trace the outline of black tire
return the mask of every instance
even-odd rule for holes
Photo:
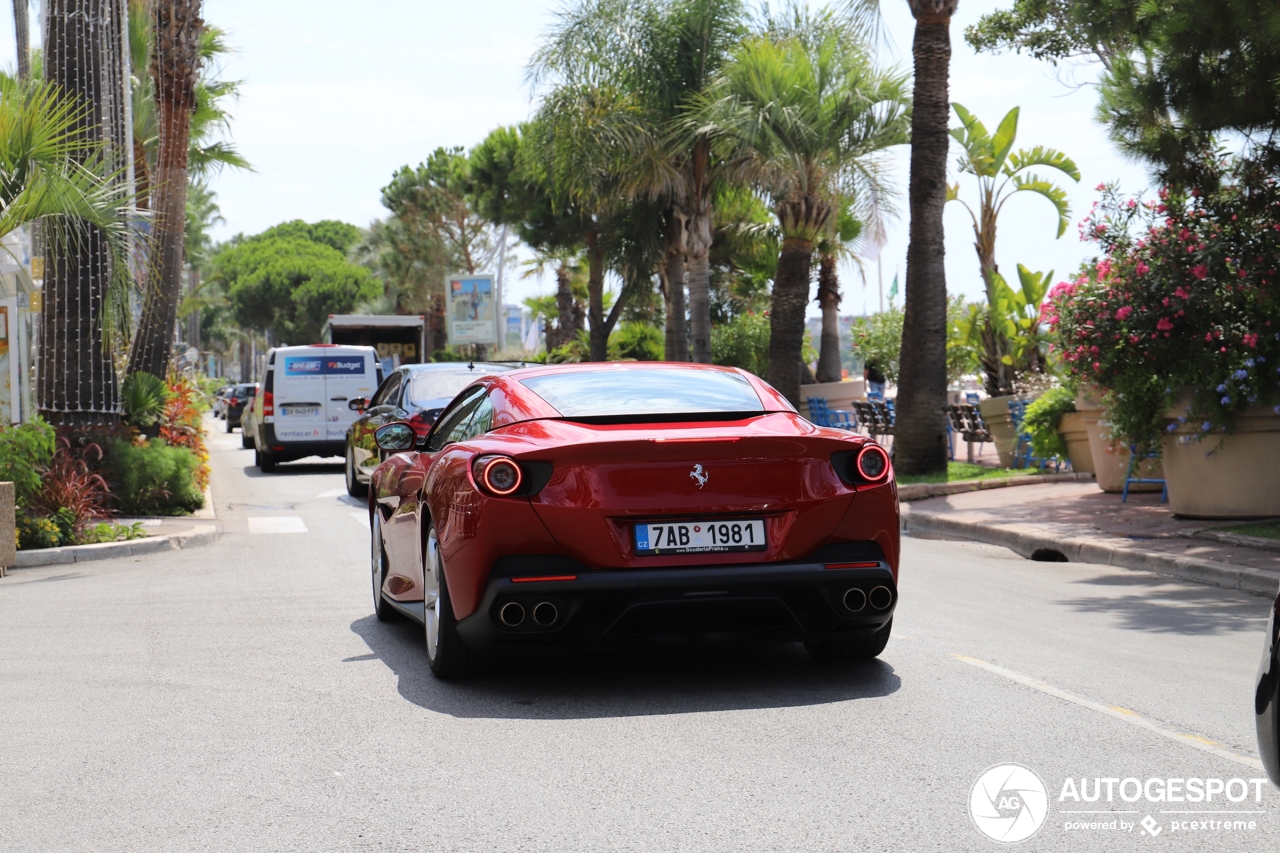
[[[229,433],[233,432],[233,425],[228,417],[226,421],[226,432]]]
[[[804,644],[811,657],[823,661],[857,661],[874,659],[884,651],[890,637],[892,624],[892,618],[884,627],[872,633],[858,636],[834,638]]]
[[[345,479],[346,490],[350,496],[360,498],[367,496],[369,487],[367,483],[362,483],[358,480],[356,472],[352,449],[348,443],[345,456]]]
[[[255,464],[262,473],[273,473],[276,469],[276,460],[268,453],[255,448]]]
[[[457,631],[457,622],[453,612],[442,562],[436,542],[434,523],[429,526],[424,558],[424,628],[429,666],[436,677],[447,680],[478,674],[484,670],[485,660],[477,651],[467,646]],[[431,640],[433,618],[432,609],[437,627],[435,644]],[[431,591],[433,585],[437,591],[433,609]]]
[[[387,562],[381,531],[382,527],[380,514],[376,510],[371,513],[370,524],[371,535],[370,562],[374,611],[378,620],[384,622],[396,621],[398,613],[383,597],[381,591],[386,578]]]
[[[255,449],[256,445],[251,434],[242,430],[242,449]]]

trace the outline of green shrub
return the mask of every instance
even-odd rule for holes
[[[121,401],[125,422],[140,428],[153,426],[159,423],[170,396],[169,390],[164,380],[146,372],[138,372],[127,377],[121,387]]]
[[[1067,457],[1067,448],[1065,439],[1058,430],[1062,419],[1065,414],[1076,411],[1075,402],[1075,394],[1065,387],[1056,387],[1048,390],[1027,407],[1024,419],[1024,429],[1031,437],[1032,448],[1035,455],[1041,457]]]
[[[664,338],[663,331],[649,323],[634,321],[621,324],[610,337],[608,355],[611,360],[630,359],[641,361],[660,361],[664,356]]]
[[[193,511],[203,506],[203,495],[196,482],[196,473],[199,463],[197,456],[185,448],[171,446],[160,439],[152,439],[141,445],[118,439],[110,447],[104,467],[115,486],[113,490],[122,513],[138,515],[178,515]]]
[[[82,531],[77,540],[78,544],[92,544],[108,542],[123,541],[145,538],[146,534],[140,521],[130,525],[104,522],[86,528]]]
[[[771,327],[767,316],[762,313],[747,312],[738,315],[726,323],[713,327],[711,345],[713,364],[738,367],[763,378],[767,372],[770,331]]]
[[[60,544],[60,532],[58,526],[49,518],[20,514],[17,518],[17,542],[19,550],[31,550],[55,547]]]
[[[39,419],[18,426],[0,428],[0,481],[13,481],[19,513],[28,506],[30,499],[40,491],[42,483],[40,472],[50,464],[55,450],[55,432],[51,426]]]

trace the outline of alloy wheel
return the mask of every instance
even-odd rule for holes
[[[432,529],[428,535],[424,558],[423,584],[424,592],[424,626],[428,657],[432,660],[436,659],[438,652],[441,616],[440,572],[441,568],[438,542]]]

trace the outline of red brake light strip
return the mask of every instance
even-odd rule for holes
[[[870,562],[856,562],[844,563],[824,564],[824,569],[841,569],[864,568],[872,568],[881,566],[879,562],[872,561]]]
[[[560,575],[558,576],[518,577],[511,578],[511,583],[555,582],[564,581],[572,581],[577,579],[577,575]]]

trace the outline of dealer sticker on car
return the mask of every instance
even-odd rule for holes
[[[765,532],[763,519],[729,521],[640,524],[635,526],[636,554],[649,555],[764,550],[766,546]]]

